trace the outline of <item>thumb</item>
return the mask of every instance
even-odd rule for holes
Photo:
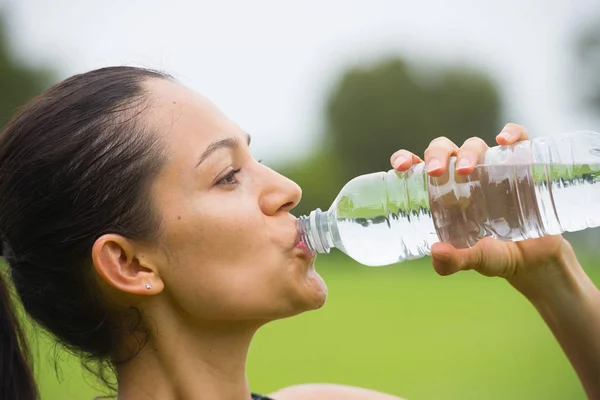
[[[485,238],[471,248],[463,249],[457,249],[447,243],[437,243],[432,246],[431,251],[433,266],[437,273],[444,276],[453,274],[458,271],[465,270],[475,270],[486,276],[503,276],[510,269],[511,259],[510,253],[502,242],[489,238]]]
[[[456,249],[453,245],[446,243],[440,242],[434,244],[431,249],[432,263],[435,270],[438,274],[444,276],[451,275],[461,270],[470,269],[476,256],[470,254],[474,248],[466,249]]]

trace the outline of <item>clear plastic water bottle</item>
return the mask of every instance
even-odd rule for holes
[[[483,238],[491,237],[507,241],[519,241],[568,231],[573,232],[600,225],[600,133],[582,131],[523,141],[509,146],[498,146],[488,149],[480,158],[473,172],[467,176],[455,174],[455,158],[451,156],[447,173],[437,178],[426,174],[423,163],[415,165],[406,172],[389,171],[363,175],[353,179],[344,186],[327,212],[318,209],[298,219],[298,229],[302,240],[313,252],[326,253],[335,247],[360,263],[371,266],[387,265],[428,255],[433,244],[440,241],[449,243],[458,248],[469,248]]]

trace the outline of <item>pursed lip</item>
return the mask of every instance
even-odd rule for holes
[[[305,257],[314,258],[316,257],[316,253],[310,250],[307,244],[303,241],[299,232],[296,232],[296,236],[294,242],[294,246],[293,246],[295,250],[299,250]]]
[[[311,262],[316,258],[317,252],[311,251],[308,246],[302,239],[301,231],[299,230],[298,221],[296,218],[290,218],[286,223],[285,229],[283,226],[280,228],[286,232],[281,231],[281,238],[285,237],[289,241],[287,247],[295,257],[299,257],[306,261]]]

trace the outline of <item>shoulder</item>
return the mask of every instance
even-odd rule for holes
[[[400,398],[392,395],[386,394],[363,388],[340,385],[332,384],[304,384],[288,387],[280,390],[269,395],[273,400],[403,400]]]

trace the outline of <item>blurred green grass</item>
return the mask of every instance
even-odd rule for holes
[[[584,393],[566,358],[539,316],[528,302],[501,279],[483,277],[473,272],[466,272],[447,277],[438,277],[432,269],[428,258],[385,267],[372,268],[359,265],[343,255],[335,254],[317,259],[317,268],[329,286],[329,300],[323,309],[269,324],[259,331],[251,348],[248,364],[248,376],[253,391],[268,393],[285,386],[310,382],[329,382],[360,386],[398,395],[411,400],[444,399],[585,399]],[[39,338],[37,349],[37,374],[43,399],[89,399],[101,393],[101,386],[82,374],[78,361],[63,355],[57,378],[54,366],[54,347],[45,339]],[[581,262],[597,285],[600,281],[600,270],[591,262]]]

